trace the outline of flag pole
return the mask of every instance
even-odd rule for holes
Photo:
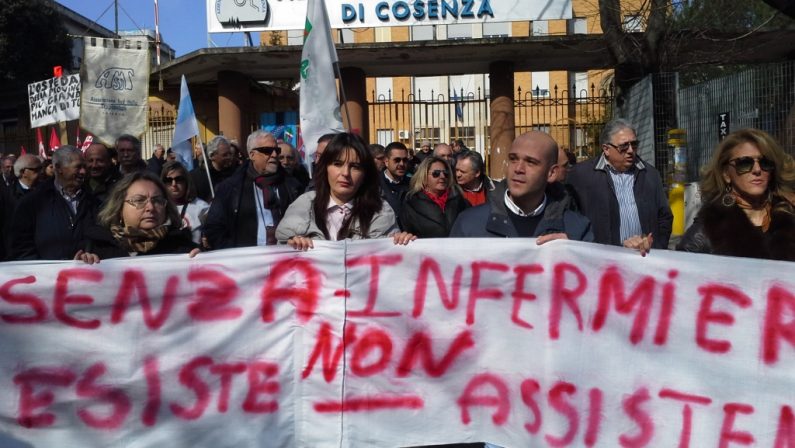
[[[207,158],[205,149],[202,140],[201,142],[201,138],[198,134],[196,137],[202,149],[201,151],[203,160],[204,161],[205,171],[207,176],[211,194],[211,198],[214,199],[215,196],[214,191],[214,187],[212,181],[211,175],[209,169],[209,162]]]
[[[338,61],[334,61],[333,65],[335,73],[339,82],[339,100],[341,104],[345,114],[347,118],[347,124],[348,132],[352,132],[351,118],[347,104],[347,100],[345,92],[344,84],[342,79],[341,72]]]

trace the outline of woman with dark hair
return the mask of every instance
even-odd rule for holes
[[[316,189],[304,194],[291,204],[276,230],[276,237],[281,242],[285,242],[295,249],[306,250],[313,247],[312,240],[366,239],[392,237],[395,244],[407,244],[417,237],[405,232],[399,232],[393,210],[381,199],[377,170],[374,160],[365,143],[359,136],[349,133],[339,133],[329,142],[316,164],[314,184]]]
[[[98,225],[91,226],[85,230],[84,249],[77,252],[75,259],[91,264],[103,259],[145,255],[189,253],[191,257],[198,253],[197,245],[193,242],[189,231],[181,228],[181,221],[176,207],[169,197],[169,192],[157,176],[149,171],[142,171],[129,174],[116,183],[97,217]]]
[[[695,221],[677,246],[678,250],[734,256],[795,261],[795,209],[792,200],[795,189],[795,165],[792,160],[769,134],[757,129],[743,129],[730,134],[720,143],[702,174],[701,191],[703,204]]]
[[[197,244],[201,243],[202,226],[206,218],[210,205],[203,200],[197,197],[197,191],[194,183],[186,168],[179,161],[168,161],[163,166],[160,179],[166,186],[172,199],[176,205],[178,209],[183,229],[187,229],[191,232],[193,242]]]
[[[452,175],[450,166],[444,159],[434,156],[428,156],[421,163],[411,180],[409,189],[400,212],[400,220],[405,231],[410,232],[421,238],[444,238],[448,237],[455,221],[459,214],[470,206],[462,194]]]

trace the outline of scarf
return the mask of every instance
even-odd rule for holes
[[[733,191],[731,193],[735,200],[736,205],[740,208],[744,210],[759,210],[763,209],[765,213],[763,219],[761,226],[762,231],[766,233],[769,228],[771,220],[771,214],[772,206],[769,197],[759,206],[754,206],[743,198],[738,194]]]
[[[438,196],[428,190],[424,190],[425,194],[437,205],[438,205],[444,213],[445,209],[446,203],[448,199],[449,190],[447,190]]]
[[[263,207],[269,210],[277,223],[279,220],[281,211],[279,197],[277,193],[277,188],[284,182],[285,174],[285,170],[280,166],[276,173],[260,174],[255,170],[253,164],[250,162],[247,172],[247,177],[251,179],[262,190],[263,196]]]
[[[126,252],[146,253],[152,250],[166,235],[169,231],[170,224],[167,223],[153,229],[146,230],[135,227],[125,227],[121,225],[112,225],[110,229],[114,238]]]

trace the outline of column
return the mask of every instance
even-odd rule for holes
[[[243,119],[245,106],[249,96],[249,79],[244,75],[238,72],[228,71],[222,71],[218,73],[218,97],[219,131],[228,139],[236,139],[243,148],[245,145],[245,140],[247,136],[247,131],[244,127]]]
[[[507,159],[507,154],[515,137],[514,102],[514,72],[512,63],[504,61],[498,61],[490,64],[489,70],[490,78],[490,110],[491,114],[489,159],[489,175],[498,179],[504,177],[504,165]]]
[[[347,110],[346,107],[342,107],[341,112],[345,128],[351,130],[351,132],[359,134],[365,141],[369,143],[369,115],[366,92],[366,77],[365,73],[362,69],[355,67],[341,68],[341,75],[342,85],[345,93]]]

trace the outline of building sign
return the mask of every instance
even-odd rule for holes
[[[31,127],[35,128],[59,122],[79,119],[80,109],[81,83],[79,74],[65,76],[57,77],[29,84],[28,86],[30,117]]]
[[[528,0],[520,2],[513,0],[364,0],[357,1],[325,0],[332,28],[382,27],[389,26],[436,25],[446,24],[567,19],[572,17],[571,0]],[[289,30],[304,28],[307,0],[252,0],[245,2],[238,0],[207,0],[208,33],[247,31]]]
[[[727,113],[722,113],[718,114],[718,138],[721,142],[725,137],[727,137],[730,132],[730,112],[725,112]]]

